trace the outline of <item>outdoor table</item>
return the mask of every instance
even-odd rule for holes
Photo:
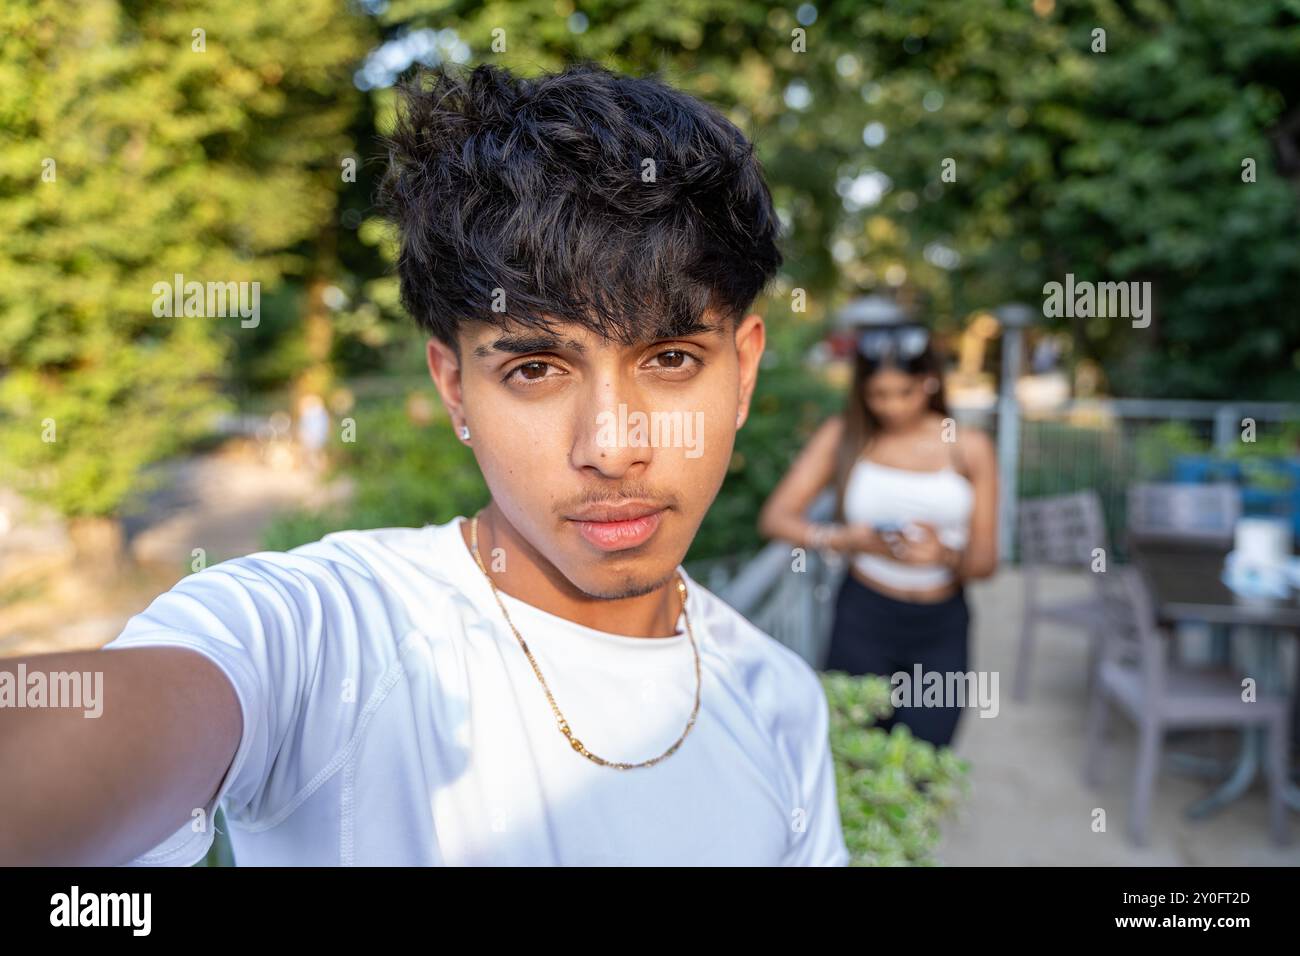
[[[1238,595],[1224,584],[1221,577],[1230,543],[1136,538],[1129,542],[1133,562],[1141,567],[1149,580],[1159,620],[1167,624],[1198,622],[1225,625],[1235,637],[1245,638],[1249,664],[1244,675],[1256,678],[1258,692],[1280,694],[1287,690],[1279,659],[1279,636],[1300,634],[1300,595],[1293,589],[1287,599]],[[1241,796],[1264,766],[1264,729],[1252,729],[1245,732],[1242,749],[1226,780],[1217,789],[1188,808],[1188,816],[1202,817],[1217,811]],[[1286,781],[1285,802],[1300,810],[1300,789]]]

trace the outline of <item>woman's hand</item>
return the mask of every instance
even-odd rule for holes
[[[869,525],[849,523],[845,525],[843,533],[843,550],[853,553],[884,554],[889,552],[882,538]]]
[[[899,561],[910,564],[927,565],[943,564],[951,567],[957,554],[941,542],[933,525],[925,522],[911,522],[903,533],[890,537],[889,541],[891,554]]]

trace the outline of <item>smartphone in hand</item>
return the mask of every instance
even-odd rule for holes
[[[898,522],[885,522],[872,526],[875,532],[891,551],[895,550],[902,541],[904,533],[904,525]]]

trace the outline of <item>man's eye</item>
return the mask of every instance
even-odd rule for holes
[[[525,381],[539,381],[547,377],[546,369],[554,367],[549,363],[535,360],[527,362],[515,367],[505,377],[506,382],[513,378],[518,378]]]
[[[660,362],[659,367],[669,369],[680,369],[689,368],[693,364],[697,365],[701,363],[699,359],[690,353],[679,349],[670,349],[657,354],[654,358]]]

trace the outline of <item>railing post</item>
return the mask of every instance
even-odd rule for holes
[[[1009,560],[1015,548],[1018,492],[1017,485],[1020,449],[1020,414],[1015,388],[1020,376],[1023,344],[1023,329],[1031,323],[1034,313],[1029,306],[1019,303],[1010,303],[993,310],[1002,327],[1002,366],[999,387],[997,444],[999,472],[999,554],[1004,562]]]
[[[1214,447],[1218,453],[1226,453],[1234,446],[1237,440],[1240,420],[1237,409],[1232,406],[1222,406],[1215,410],[1214,425]]]

